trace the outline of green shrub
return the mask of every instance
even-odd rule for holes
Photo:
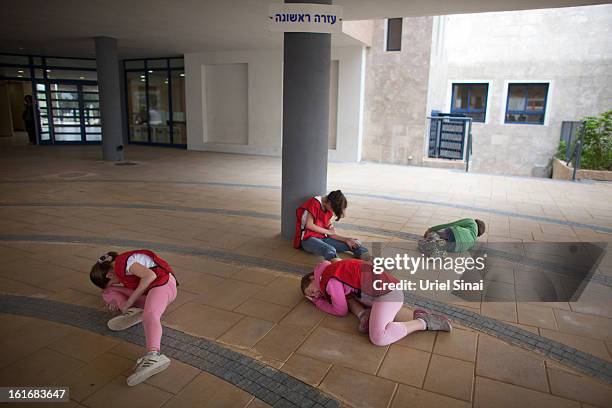
[[[597,116],[589,116],[582,119],[585,125],[584,135],[580,165],[580,169],[600,170],[612,170],[612,109]],[[565,162],[565,154],[567,146],[567,142],[562,140],[559,144],[555,157]],[[571,154],[575,148],[576,141],[580,136],[582,130],[578,130],[574,140],[570,149]],[[575,158],[571,158],[571,162],[575,164]]]
[[[597,170],[612,170],[612,109],[596,117],[584,117],[585,125],[584,143],[581,158],[581,168]]]

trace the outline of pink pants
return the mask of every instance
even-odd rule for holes
[[[165,285],[152,288],[147,294],[142,296],[134,302],[133,306],[143,308],[143,324],[146,338],[147,350],[160,350],[160,346],[162,333],[161,317],[168,305],[175,300],[177,293],[176,280],[172,275],[169,281]],[[133,290],[120,286],[110,286],[104,290],[102,296],[105,303],[109,304],[113,304],[118,307],[126,301],[133,292]]]
[[[393,321],[403,305],[404,297],[403,292],[395,290],[379,297],[372,297],[362,292],[361,297],[356,299],[366,306],[371,306],[369,325],[369,336],[372,343],[379,346],[384,346],[395,342],[411,333],[408,329],[405,324]]]

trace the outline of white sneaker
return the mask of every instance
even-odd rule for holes
[[[122,314],[113,318],[108,321],[107,325],[109,329],[115,331],[119,331],[124,330],[142,322],[143,309],[134,307],[128,309]]]
[[[134,369],[134,373],[127,378],[127,382],[128,386],[134,386],[144,381],[154,375],[165,370],[171,364],[171,360],[162,354],[148,354],[138,359]]]

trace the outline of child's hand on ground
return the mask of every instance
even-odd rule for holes
[[[119,308],[115,303],[109,303],[107,306],[110,311],[113,312],[119,312],[120,309]]]

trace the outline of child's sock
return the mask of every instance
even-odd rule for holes
[[[159,356],[160,354],[160,352],[156,350],[152,350],[147,352],[147,356]]]
[[[421,318],[418,318],[414,320],[419,320],[423,325],[423,330],[427,330],[427,325],[425,320]]]

